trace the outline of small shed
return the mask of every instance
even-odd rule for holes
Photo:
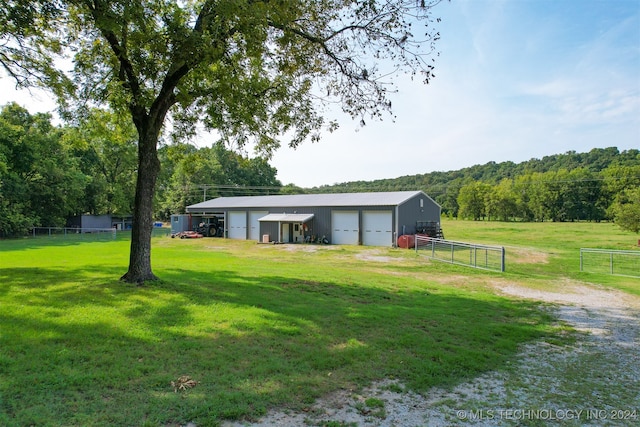
[[[112,217],[110,214],[98,215],[93,215],[83,214],[68,218],[67,223],[67,227],[89,230],[94,229],[104,229],[112,227]]]
[[[82,214],[84,215],[79,215],[68,218],[66,226],[74,228],[83,229],[89,232],[93,229],[101,229],[114,228],[118,230],[128,230],[132,228],[132,215],[116,215],[110,214],[96,215]]]
[[[399,235],[415,234],[417,224],[427,222],[440,224],[441,207],[430,197],[421,191],[315,194],[259,196],[223,197],[188,206],[186,210],[191,219],[182,221],[192,224],[198,223],[201,218],[214,215],[220,218],[224,226],[224,237],[236,239],[290,243],[309,241],[327,241],[333,244],[346,244],[376,246],[394,246]]]

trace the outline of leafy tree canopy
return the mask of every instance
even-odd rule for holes
[[[621,229],[636,233],[640,233],[640,187],[636,187],[631,189],[628,189],[619,194],[612,206],[612,208],[616,223],[620,226]]]
[[[109,103],[115,111],[129,113],[138,133],[138,170],[129,272],[122,278],[133,283],[153,279],[150,260],[150,242],[155,185],[160,169],[157,146],[166,118],[170,115],[176,134],[192,134],[196,121],[220,133],[223,139],[243,145],[251,141],[266,154],[278,146],[281,135],[289,134],[291,147],[307,139],[318,140],[322,129],[334,129],[335,123],[325,121],[318,101],[338,102],[346,113],[364,122],[366,116],[379,117],[392,106],[387,94],[396,69],[421,74],[427,83],[433,76],[433,66],[427,58],[439,36],[432,26],[431,8],[438,0],[351,1],[337,0],[260,1],[245,0],[141,1],[117,0],[17,1],[3,2],[9,12],[2,19],[8,25],[2,34],[3,67],[17,79],[27,83],[32,74],[60,95],[60,103],[67,112],[74,110],[78,113],[91,104]],[[74,66],[72,74],[53,67],[55,54],[71,53]],[[19,26],[23,10],[30,11],[25,22],[31,30],[21,33]]]
[[[188,144],[180,144],[161,147],[160,152],[163,168],[162,176],[156,196],[155,218],[169,219],[171,214],[185,212],[186,206],[216,197],[223,196],[245,195],[253,189],[264,195],[265,189],[278,193],[282,183],[276,179],[277,170],[269,165],[265,159],[257,157],[249,158],[227,149],[223,144],[218,143],[213,146],[198,149]]]
[[[23,232],[34,225],[53,226],[63,226],[68,216],[76,212],[82,202],[83,192],[87,179],[78,166],[78,161],[61,141],[62,130],[51,125],[50,116],[46,114],[29,114],[27,110],[15,104],[7,104],[0,112],[0,236]]]
[[[133,209],[133,200],[137,162],[137,133],[131,121],[106,110],[92,109],[80,124],[65,128],[64,141],[73,150],[73,155],[79,159],[81,169],[90,179],[85,190],[84,205],[79,213],[102,214],[108,213],[123,214],[130,214]]]

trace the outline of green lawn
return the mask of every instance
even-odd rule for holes
[[[128,262],[128,240],[98,242],[50,239],[0,241],[0,425],[135,425],[162,426],[193,421],[198,425],[214,425],[223,419],[256,418],[272,407],[304,408],[321,395],[342,388],[358,388],[378,379],[394,377],[420,393],[433,385],[447,386],[506,365],[524,342],[543,338],[559,343],[565,334],[535,304],[497,296],[487,282],[506,279],[530,286],[555,286],[565,280],[594,281],[623,289],[638,287],[638,280],[605,276],[590,277],[565,263],[576,263],[575,249],[584,238],[593,243],[611,235],[613,247],[621,247],[636,236],[615,232],[610,224],[592,224],[583,229],[545,228],[541,224],[483,223],[448,221],[443,225],[447,239],[507,245],[507,274],[491,273],[426,260],[409,250],[359,247],[298,245],[267,245],[218,239],[185,240],[154,237],[153,270],[163,280],[139,288],[119,282]],[[175,392],[170,382],[185,374],[199,383],[191,389]]]

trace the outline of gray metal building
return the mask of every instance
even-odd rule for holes
[[[131,229],[132,225],[132,215],[115,215],[111,214],[95,215],[82,214],[84,215],[79,215],[68,218],[66,226],[68,227],[88,229],[107,228],[115,228],[118,230],[122,230]]]
[[[172,215],[172,232],[187,230],[213,216],[224,225],[224,236],[228,238],[269,242],[289,243],[324,240],[333,244],[346,244],[374,246],[393,246],[402,234],[416,234],[416,223],[421,222],[440,223],[441,208],[436,202],[422,191],[286,195],[261,196],[221,197],[186,207],[187,215]]]

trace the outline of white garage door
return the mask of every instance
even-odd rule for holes
[[[270,212],[266,211],[250,211],[249,216],[249,240],[261,241],[260,230],[260,224],[258,219],[265,216]]]
[[[363,245],[370,246],[391,246],[393,243],[392,220],[392,213],[389,211],[363,211]]]
[[[228,212],[228,238],[233,239],[241,239],[246,240],[247,236],[247,230],[246,213],[245,211],[237,212]]]
[[[351,244],[358,245],[359,223],[358,211],[332,211],[332,229],[331,244]]]

